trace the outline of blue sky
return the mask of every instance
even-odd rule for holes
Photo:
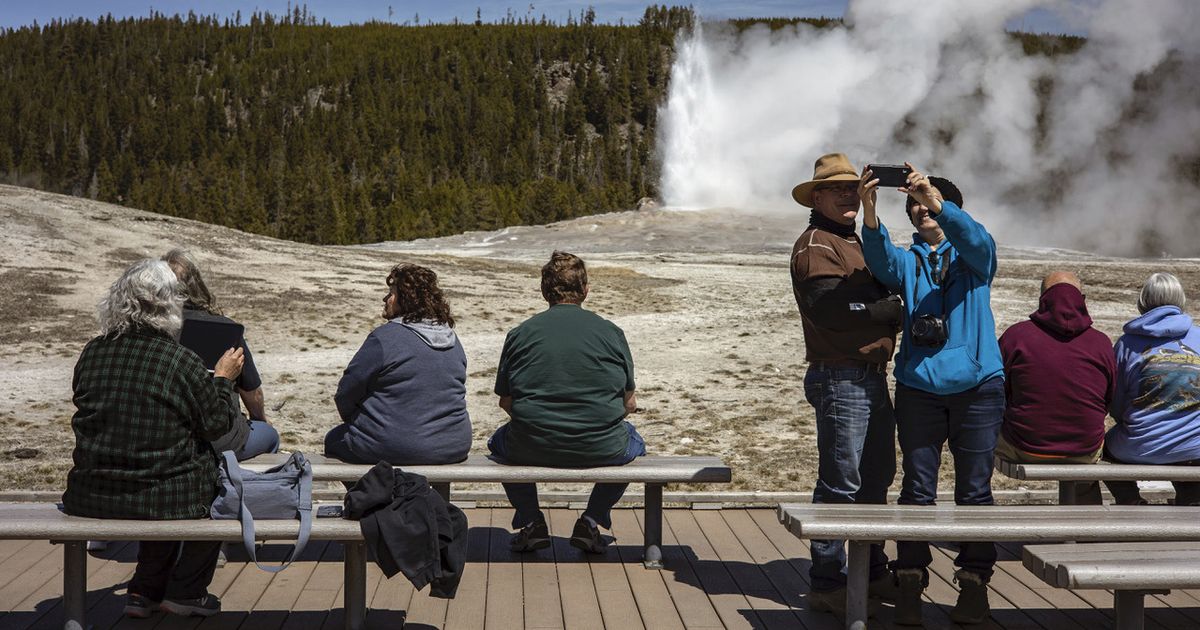
[[[317,17],[335,24],[358,23],[371,20],[389,21],[399,23],[412,22],[419,16],[421,24],[429,21],[448,22],[456,18],[465,21],[474,20],[478,8],[486,22],[502,19],[510,12],[518,18],[528,15],[538,19],[543,15],[554,21],[564,21],[570,13],[577,16],[588,6],[592,6],[600,22],[637,22],[649,3],[624,0],[526,0],[518,2],[475,0],[299,0]],[[58,18],[95,18],[108,13],[118,17],[147,15],[151,9],[167,14],[194,12],[206,15],[232,16],[239,9],[245,17],[256,10],[280,14],[287,10],[288,0],[259,0],[251,3],[228,0],[109,0],[102,2],[79,0],[43,0],[32,2],[0,0],[0,28],[29,25],[35,21],[42,23]],[[692,4],[703,16],[711,18],[781,16],[842,16],[847,0],[679,0],[676,4]],[[1044,11],[1034,11],[1020,20],[1015,20],[1011,27],[1040,32],[1065,32],[1065,28],[1054,14]]]

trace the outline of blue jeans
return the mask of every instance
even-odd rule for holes
[[[246,443],[236,454],[237,461],[243,461],[262,454],[278,452],[280,445],[280,436],[277,430],[267,421],[250,419],[250,431]]]
[[[895,476],[895,419],[884,372],[865,367],[834,367],[814,362],[807,371],[804,382],[806,398],[816,412],[818,459],[818,478],[813,494],[813,503],[886,503],[887,492]],[[810,576],[813,591],[828,591],[843,587],[846,580],[846,556],[844,540],[812,540]],[[871,545],[871,580],[885,573],[888,559],[880,545]]]
[[[519,529],[531,523],[545,520],[538,501],[536,483],[503,483],[503,487],[510,502],[515,509],[512,525],[513,529]],[[583,515],[592,518],[598,525],[611,530],[611,510],[620,499],[627,487],[628,483],[599,483],[594,485],[586,508]],[[615,466],[627,464],[637,457],[646,454],[644,441],[632,424],[625,422],[629,437],[628,445],[624,453],[596,466]],[[496,460],[502,463],[508,463],[508,452],[506,441],[509,425],[505,424],[498,429],[489,440],[488,447]]]
[[[899,442],[903,455],[903,478],[899,503],[909,505],[932,505],[936,503],[938,479],[942,448],[948,441],[955,468],[955,504],[960,505],[993,505],[990,482],[993,470],[993,457],[1005,409],[1004,383],[1002,377],[994,377],[971,389],[957,394],[939,395],[897,384],[896,393],[896,411]],[[994,542],[962,542],[954,564],[978,575],[986,582],[990,579],[997,556]],[[927,577],[927,568],[932,560],[928,541],[902,541],[897,543],[898,559],[893,564],[894,569],[922,569]]]

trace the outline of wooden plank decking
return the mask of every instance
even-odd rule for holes
[[[469,563],[456,599],[447,602],[416,593],[401,575],[386,581],[373,563],[368,568],[369,628],[433,628],[506,630],[524,628],[607,628],[619,630],[670,628],[798,628],[838,630],[834,617],[806,609],[808,547],[777,523],[774,509],[702,511],[666,510],[663,536],[667,570],[653,571],[641,567],[641,510],[616,510],[613,530],[619,541],[604,557],[587,557],[565,543],[578,512],[564,509],[549,510],[551,531],[557,538],[551,548],[533,554],[513,555],[507,549],[510,509],[467,509],[470,524]],[[291,630],[342,627],[340,545],[314,541],[294,567],[274,576],[247,565],[239,552],[231,553],[229,565],[218,569],[210,590],[222,596],[225,611],[205,621],[160,615],[146,621],[122,619],[124,583],[132,575],[137,544],[117,543],[88,562],[88,616],[95,629]],[[1112,595],[1103,591],[1068,591],[1049,587],[1022,568],[1019,545],[1004,544],[991,586],[992,622],[973,628],[1061,630],[1110,627]],[[44,542],[0,541],[0,629],[61,628],[62,549]],[[1147,628],[1200,628],[1200,591],[1175,590],[1169,595],[1147,597]],[[928,628],[954,628],[947,614],[954,601],[952,550],[936,548],[928,596],[939,605],[925,607]],[[871,628],[890,628],[888,607]],[[283,547],[269,547],[267,556],[277,558]]]

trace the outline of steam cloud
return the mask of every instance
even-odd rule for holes
[[[824,152],[843,151],[856,163],[911,161],[928,172],[949,177],[962,188],[967,206],[1003,244],[1063,246],[1092,252],[1142,256],[1200,256],[1200,36],[1200,3],[1196,0],[1006,0],[929,0],[919,3],[884,0],[852,0],[845,17],[850,29],[817,29],[803,24],[773,32],[760,26],[738,35],[722,25],[706,24],[679,43],[668,101],[662,113],[663,200],[675,208],[723,207],[803,211],[789,198],[792,185],[811,177],[813,161]],[[1073,55],[1027,56],[1004,29],[1006,22],[1037,6],[1054,11],[1089,32],[1087,44]],[[898,233],[908,232],[899,192],[880,191],[880,218]]]

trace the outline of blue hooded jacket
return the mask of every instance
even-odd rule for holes
[[[862,232],[863,253],[868,267],[874,276],[891,290],[900,293],[905,303],[902,344],[895,360],[894,378],[905,386],[940,395],[956,394],[971,389],[994,377],[1003,377],[1003,366],[990,304],[990,287],[997,269],[996,243],[983,226],[952,202],[943,200],[941,213],[934,217],[946,236],[937,251],[939,270],[946,264],[947,272],[940,286],[934,283],[928,258],[932,248],[916,233],[908,251],[893,245],[886,229],[881,222],[876,230],[864,226]],[[916,346],[910,339],[911,321],[923,315],[944,316],[949,340],[939,348]]]
[[[1193,319],[1176,306],[1160,306],[1127,323],[1115,349],[1117,365],[1117,385],[1110,412],[1117,424],[1107,433],[1105,445],[1110,454],[1124,463],[1168,464],[1200,459],[1200,329],[1193,325]]]
[[[444,464],[458,462],[466,458],[472,442],[472,431],[466,404],[466,355],[457,335],[448,325],[425,322],[404,322],[394,319],[372,331],[345,369],[335,394],[335,403],[342,420],[349,424],[345,445],[360,463],[386,461],[394,465]]]

